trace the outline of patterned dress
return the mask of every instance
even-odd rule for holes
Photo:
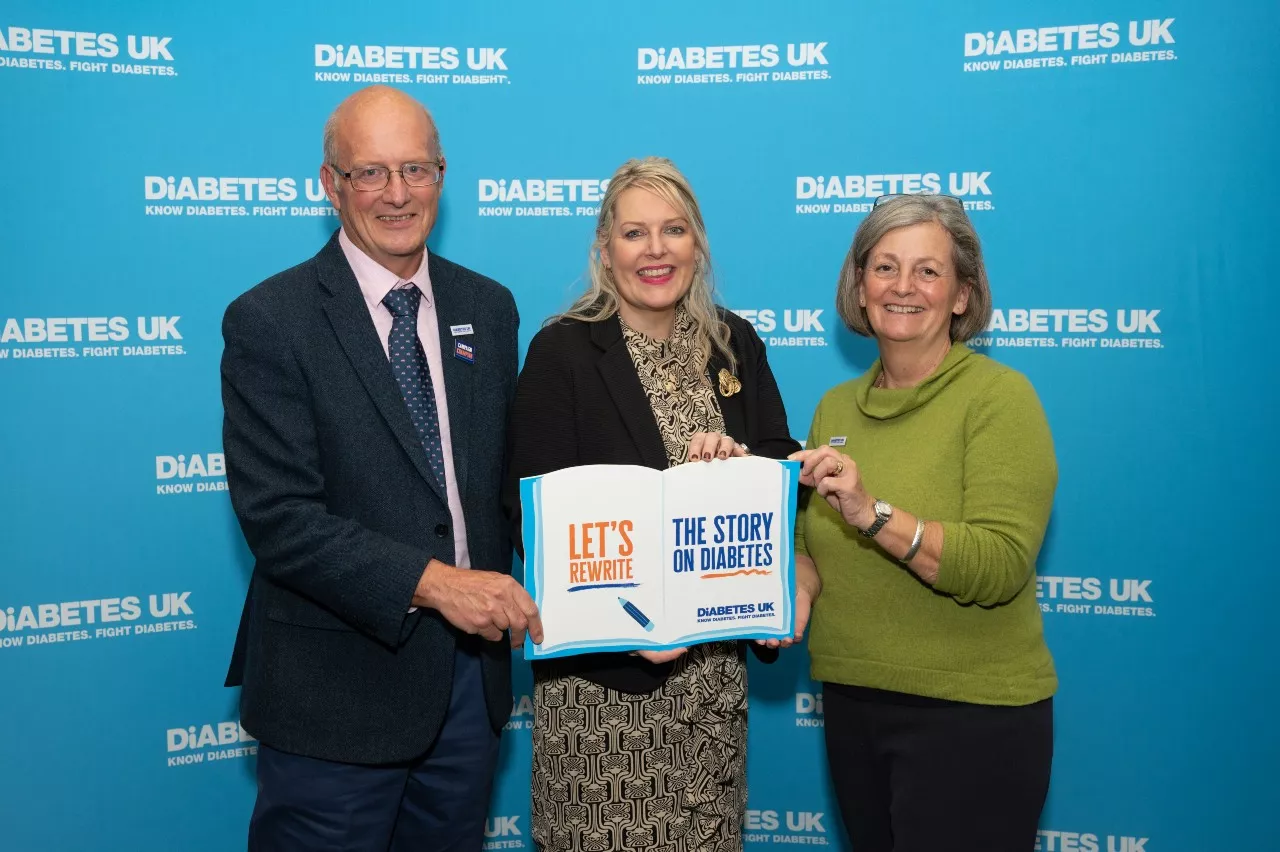
[[[737,852],[742,848],[741,824],[746,802],[745,752],[747,715],[746,670],[736,641],[695,645],[677,661],[673,675],[655,693],[643,695],[620,693],[578,677],[538,675],[535,680],[535,718],[533,734],[532,835],[546,852],[633,850],[660,852]],[[668,341],[653,340],[623,324],[624,339],[656,419],[671,466],[684,462],[690,436],[699,431],[724,432],[723,420],[709,378],[697,369],[689,338],[690,320],[681,308]]]

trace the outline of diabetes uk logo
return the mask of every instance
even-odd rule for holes
[[[1152,352],[1164,349],[1161,308],[1069,307],[1001,307],[994,309],[985,333],[973,338],[969,344],[978,349],[1027,348],[1063,350],[1071,352],[1093,349],[1113,349]]]
[[[961,199],[967,212],[995,211],[992,174],[990,170],[972,171],[930,171],[866,174],[809,174],[795,176],[794,214],[803,216],[824,215],[865,214],[871,212],[877,198],[886,195],[911,194],[945,194]]]
[[[245,758],[257,754],[257,740],[240,725],[238,719],[166,729],[166,766],[170,768],[207,763],[223,760]]]
[[[1037,832],[1034,848],[1034,852],[1156,852],[1147,847],[1150,837],[1135,835],[1122,835],[1088,832],[1045,829]]]
[[[795,703],[795,726],[799,728],[821,728],[825,726],[824,716],[823,693],[819,692],[797,692]]]
[[[507,85],[511,82],[505,47],[480,46],[378,44],[315,43],[314,48],[314,81],[320,83],[342,83],[445,86],[474,86]]]
[[[0,26],[0,68],[8,69],[85,74],[106,74],[140,77],[177,77],[171,36],[15,26]]]
[[[1067,616],[1115,616],[1127,618],[1156,618],[1156,600],[1152,578],[1115,578],[1056,576],[1036,576],[1036,591],[1038,604],[1042,612]]]
[[[1115,21],[966,32],[963,38],[963,72],[968,73],[983,73],[1065,68],[1116,68],[1127,65],[1177,60],[1174,18],[1151,18],[1121,22]]]
[[[320,177],[272,176],[184,175],[143,175],[144,216],[160,219],[176,217],[256,217],[279,218],[302,217],[336,217],[337,213],[329,204]]]
[[[181,316],[98,316],[94,317],[0,317],[0,362],[12,360],[70,360],[86,358],[180,356],[187,354],[180,326]]]
[[[557,217],[595,217],[599,212],[599,206],[609,183],[608,178],[503,176],[480,178],[477,182],[477,215],[481,217],[515,217],[534,218]]]
[[[83,641],[104,640],[138,641],[136,637],[196,629],[195,613],[190,599],[191,591],[125,595],[118,597],[49,602],[23,603],[0,607],[0,649],[12,649]]]
[[[750,323],[761,336],[767,345],[774,347],[825,347],[829,345],[823,317],[825,308],[784,307],[748,308],[734,308],[733,312]]]
[[[810,83],[832,79],[828,57],[829,44],[826,40],[789,43],[767,43],[724,45],[687,45],[639,47],[636,56],[636,84],[641,85],[721,85],[777,83]]]
[[[202,493],[228,492],[224,454],[220,452],[196,453],[155,456],[156,494],[161,496],[182,495]]]
[[[825,812],[750,807],[746,810],[743,822],[743,840],[748,843],[794,846],[799,845],[834,845],[828,834],[827,824],[830,820]]]

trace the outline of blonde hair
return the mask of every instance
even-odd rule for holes
[[[602,200],[593,243],[589,252],[588,275],[591,286],[565,312],[552,320],[567,319],[594,322],[606,320],[618,312],[620,298],[611,273],[604,265],[601,249],[607,246],[615,223],[616,205],[621,194],[630,188],[640,188],[650,192],[680,211],[689,224],[695,243],[695,266],[691,286],[680,302],[691,320],[691,341],[700,372],[705,370],[714,350],[728,362],[731,370],[737,367],[731,347],[729,327],[720,317],[715,300],[715,290],[708,241],[699,205],[688,181],[672,162],[665,158],[647,157],[627,161],[613,175]]]

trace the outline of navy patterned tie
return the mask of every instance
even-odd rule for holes
[[[417,334],[417,317],[421,293],[415,284],[407,288],[391,290],[382,301],[394,317],[389,337],[389,353],[392,370],[400,389],[432,470],[442,489],[446,484],[437,409],[429,367]]]

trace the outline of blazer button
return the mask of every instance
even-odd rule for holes
[[[449,535],[449,529],[448,525],[442,523],[435,526],[434,531],[437,537],[444,538]]]

